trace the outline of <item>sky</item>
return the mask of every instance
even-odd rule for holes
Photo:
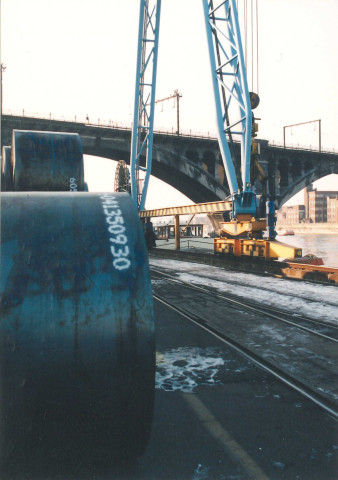
[[[117,124],[131,125],[134,99],[139,5],[138,0],[1,0],[1,61],[6,67],[3,76],[3,112],[49,115],[59,118],[84,120],[87,114],[91,122],[106,123],[110,120]],[[258,85],[256,64],[252,78],[250,62],[248,66],[249,90],[258,91],[261,102],[254,115],[260,119],[258,137],[277,143],[283,143],[283,126],[322,119],[322,145],[325,150],[338,150],[337,124],[338,98],[337,91],[338,79],[336,18],[338,18],[338,0],[257,0],[259,15],[258,36],[259,40]],[[156,99],[170,96],[176,88],[182,95],[180,102],[180,124],[182,131],[215,132],[214,108],[201,0],[162,0],[162,6]],[[112,190],[114,164],[95,158],[86,158],[86,174],[91,189]],[[147,208],[191,203],[183,196],[152,179],[148,195]],[[318,128],[315,123],[287,129],[286,144],[318,147]],[[173,100],[158,105],[155,114],[155,129],[176,129],[176,107]],[[322,189],[338,189],[336,176],[318,186]],[[239,0],[239,13],[242,20],[244,0]]]

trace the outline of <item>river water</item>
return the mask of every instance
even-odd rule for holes
[[[338,267],[338,236],[333,234],[316,234],[312,233],[310,234],[297,234],[290,236],[276,236],[278,241],[302,248],[303,252],[303,255],[310,254],[314,254],[317,256],[322,258],[325,266]]]

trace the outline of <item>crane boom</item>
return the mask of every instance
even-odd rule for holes
[[[251,191],[250,172],[251,142],[252,114],[242,45],[236,4],[235,0],[216,1],[210,0],[202,0],[209,54],[216,113],[219,143],[223,162],[233,200],[233,217],[236,218],[240,214],[255,216],[256,212],[256,195]],[[228,137],[239,137],[241,148],[241,172],[236,171],[237,166],[236,159],[232,158],[228,143]]]
[[[131,172],[131,188],[132,198],[140,210],[144,210],[147,191],[150,177],[152,161],[153,136],[157,64],[161,4],[161,0],[140,0],[140,7],[138,41],[134,112],[131,147],[131,156],[130,160]],[[146,156],[145,166],[141,166],[141,157]],[[140,172],[143,172],[144,178],[141,178]]]
[[[251,190],[250,173],[252,114],[237,11],[235,0],[202,0],[209,54],[216,113],[219,143],[224,166],[230,189],[233,209],[232,218],[244,217],[248,220],[256,215],[256,194]],[[132,195],[140,210],[144,209],[147,190],[151,169],[156,77],[161,0],[140,0],[140,14],[134,116],[131,155],[131,175]],[[239,138],[241,149],[241,162],[239,166],[231,153],[234,149],[229,148],[228,139]],[[144,185],[141,189],[140,171],[144,172]],[[141,166],[141,155],[146,157],[146,166]]]

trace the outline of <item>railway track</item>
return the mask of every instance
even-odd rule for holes
[[[338,409],[337,396],[334,392],[335,376],[334,365],[337,359],[336,347],[338,329],[334,326],[328,326],[322,322],[306,318],[296,318],[288,312],[266,306],[260,306],[216,292],[209,287],[203,287],[180,280],[173,272],[160,270],[152,266],[151,271],[153,282],[154,298],[191,322],[218,338],[245,357],[322,408],[336,419],[338,419]],[[280,340],[272,342],[271,332]],[[201,310],[202,303],[208,304],[207,310]]]
[[[235,297],[234,295],[217,293],[215,290],[207,287],[203,287],[186,282],[179,279],[173,274],[151,267],[151,272],[154,274],[191,289],[202,292],[215,298],[223,299],[223,300],[236,306],[239,308],[259,314],[263,314],[278,321],[295,327],[338,344],[338,327],[334,325],[330,325],[319,320],[315,320],[305,316],[296,315],[292,312],[289,312],[275,307],[260,305],[256,302],[252,302],[247,300],[243,300]]]
[[[301,298],[308,301],[308,297],[304,295],[297,293],[297,294],[290,291],[287,292],[288,297],[297,299]],[[273,292],[280,293],[279,290],[275,289],[272,288],[270,284],[268,288],[260,283],[259,287],[260,291]],[[235,287],[239,286],[242,287],[245,285],[242,281],[239,281],[227,279],[227,284],[231,285]],[[330,306],[337,307],[338,307],[338,302],[333,300],[332,302],[329,298],[325,298],[325,304]],[[199,273],[200,276],[208,280],[215,281],[215,278],[211,276],[204,273]],[[245,286],[252,287],[250,283]],[[321,298],[317,303],[321,303]],[[317,300],[311,299],[311,301],[315,301]]]

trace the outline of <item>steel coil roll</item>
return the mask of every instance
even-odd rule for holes
[[[1,283],[0,418],[0,448],[3,465],[17,451],[30,451],[30,442],[40,442],[43,449],[66,452],[76,458],[89,455],[109,460],[119,456],[137,456],[143,453],[150,433],[153,408],[155,360],[153,306],[148,261],[143,232],[136,209],[129,195],[122,193],[93,194],[89,193],[21,193],[3,193],[1,205]]]
[[[81,140],[79,134],[50,132],[29,131],[13,130],[12,141],[13,177],[14,191],[84,191],[84,177],[83,154]]]
[[[13,191],[13,171],[11,159],[11,146],[4,146],[2,147],[1,170],[1,191]]]

